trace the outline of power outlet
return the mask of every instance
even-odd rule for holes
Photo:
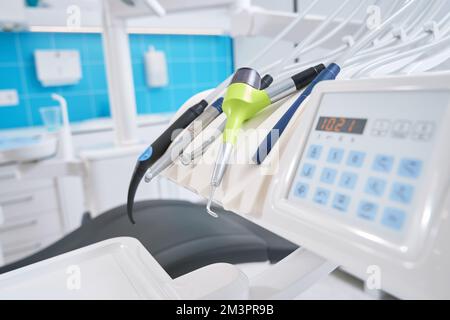
[[[17,106],[19,104],[19,100],[17,90],[13,89],[9,89],[7,90],[0,90],[0,107],[15,106]]]

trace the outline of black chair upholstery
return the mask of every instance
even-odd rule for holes
[[[234,264],[241,263],[268,261],[275,263],[297,249],[296,245],[276,235],[233,213],[217,208],[220,217],[216,219],[206,213],[204,205],[184,201],[172,200],[152,200],[135,203],[135,211],[136,224],[132,225],[127,218],[125,205],[115,208],[93,219],[85,219],[81,227],[44,249],[28,257],[0,268],[0,274],[92,244],[104,240],[115,237],[126,236],[137,238],[173,278],[180,276],[208,264],[219,262],[225,262]]]

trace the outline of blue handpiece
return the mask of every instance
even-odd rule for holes
[[[211,107],[215,108],[219,113],[220,115],[223,111],[222,108],[222,104],[224,99],[223,97],[219,97],[218,99],[214,101],[211,105]]]
[[[287,126],[290,120],[300,106],[303,102],[310,94],[314,88],[316,84],[322,81],[327,80],[334,80],[340,72],[340,68],[336,63],[332,63],[318,74],[318,75],[308,86],[283,115],[278,121],[259,146],[253,158],[253,159],[258,165],[261,164],[270,152],[272,148],[278,140]],[[277,135],[271,136],[274,131],[279,133]]]

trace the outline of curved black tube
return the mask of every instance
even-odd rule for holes
[[[127,200],[127,212],[130,220],[134,225],[133,210],[134,200],[136,192],[141,181],[149,167],[161,157],[168,148],[172,141],[181,130],[185,128],[201,114],[208,105],[207,101],[202,100],[190,108],[189,108],[166,129],[144,152],[138,159],[129,186]]]

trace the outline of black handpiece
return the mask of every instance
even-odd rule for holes
[[[201,114],[207,106],[209,102],[202,100],[190,108],[189,108],[168,127],[139,157],[137,162],[129,185],[127,201],[127,211],[130,221],[134,224],[135,222],[132,215],[135,195],[141,180],[150,166],[161,157],[168,148],[175,137]]]
[[[273,78],[270,74],[266,74],[266,76],[265,74],[261,80],[260,89],[261,90],[263,90],[269,87],[272,83],[273,82]]]
[[[294,82],[297,90],[300,90],[304,88],[309,85],[320,72],[325,69],[325,65],[321,64],[320,64],[313,67],[311,67],[299,73],[298,73],[291,77],[291,78]]]

